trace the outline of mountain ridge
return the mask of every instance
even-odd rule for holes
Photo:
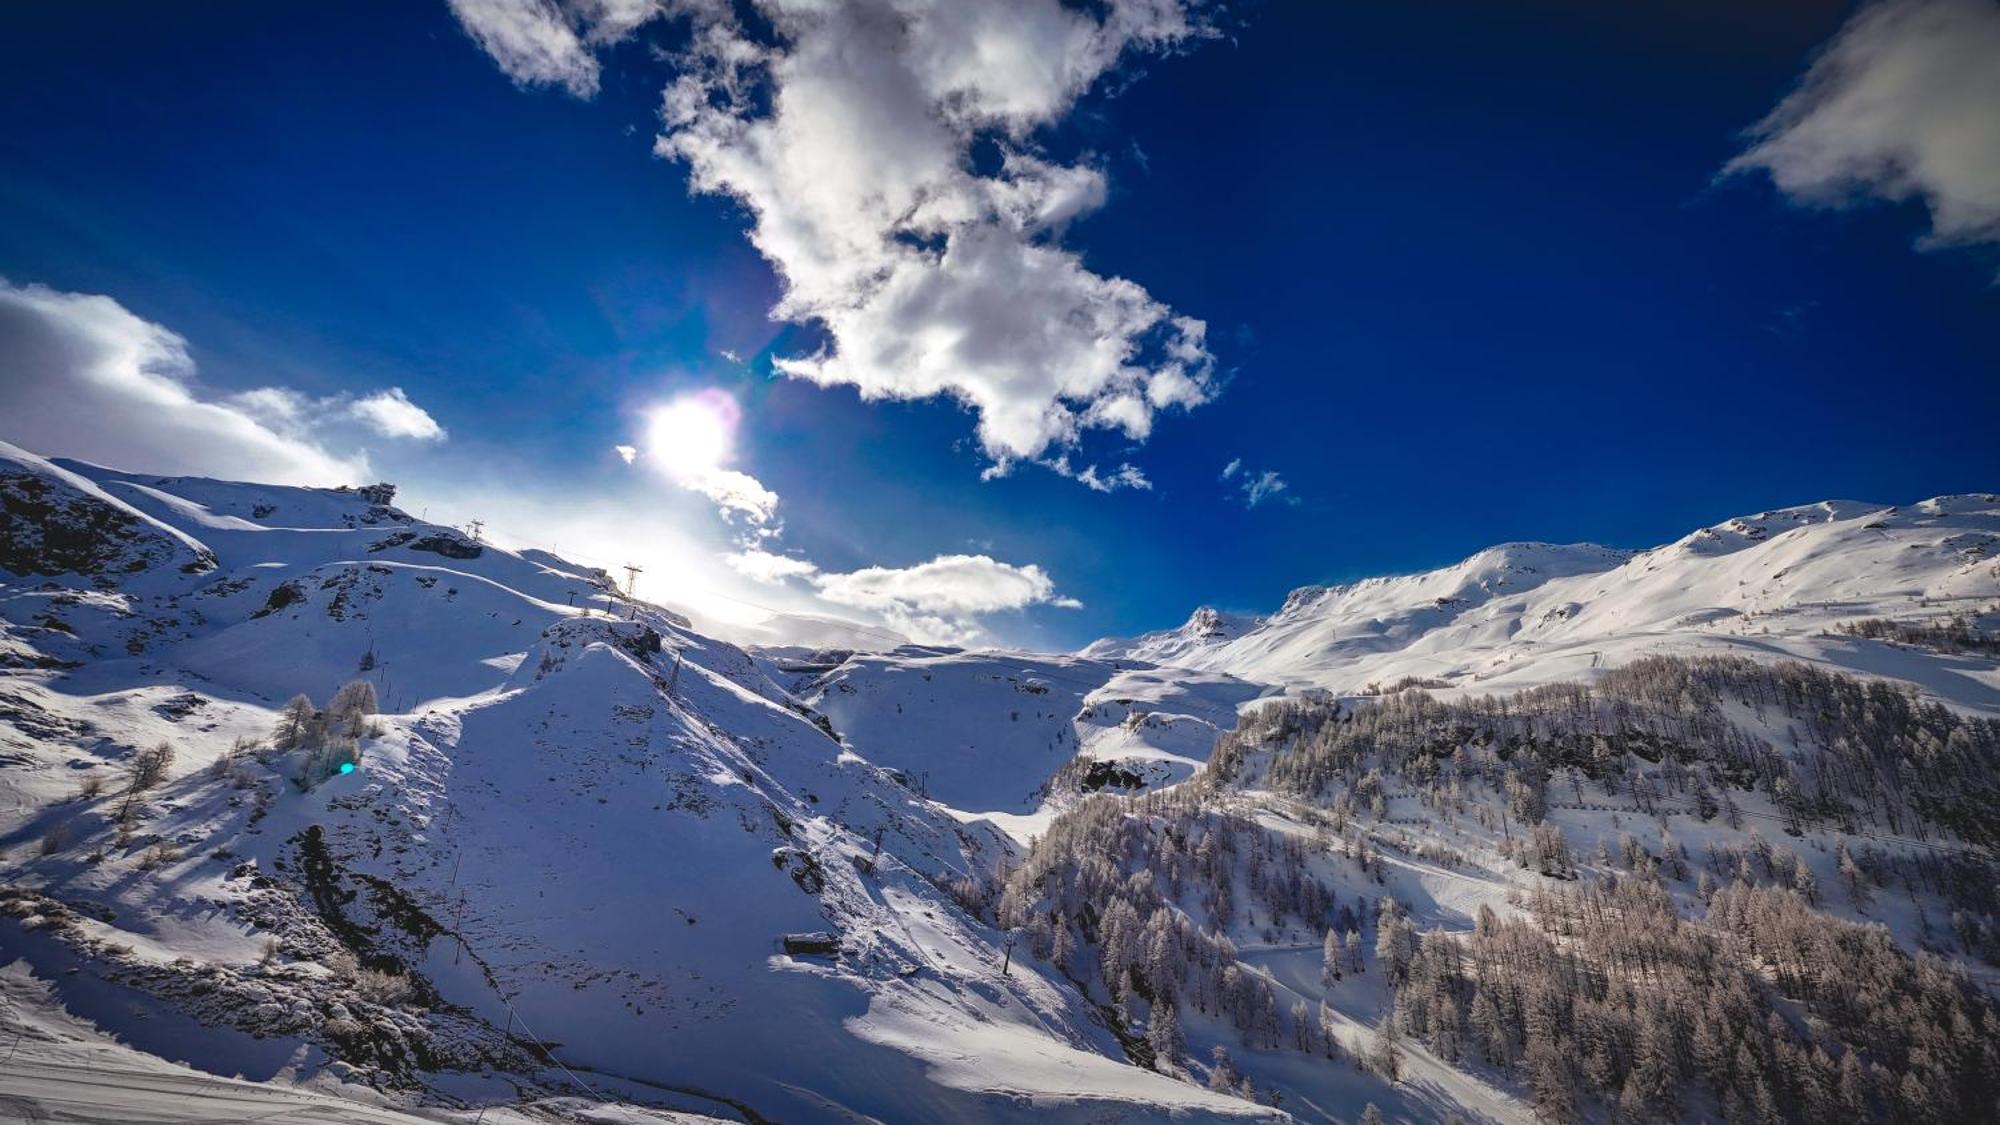
[[[1517,1069],[1524,1024],[1495,1015],[1497,1063],[1452,1053],[1478,985],[1452,973],[1444,950],[1574,923],[1561,895],[1630,893],[1663,932],[1705,941],[1708,904],[1811,902],[1831,934],[1877,926],[1867,966],[1907,985],[1910,954],[2000,959],[2000,923],[1978,899],[1991,761],[2000,761],[2000,496],[1965,493],[1897,508],[1829,502],[1733,519],[1644,552],[1519,541],[1419,574],[1300,589],[1266,617],[1198,608],[1180,628],[1071,655],[907,645],[880,651],[739,648],[547,551],[511,551],[396,509],[392,488],[316,490],[123,472],[0,447],[0,538],[25,547],[0,562],[0,762],[0,981],[49,1044],[36,1066],[110,1046],[133,1087],[169,1080],[138,1053],[432,1115],[586,1113],[605,1120],[1352,1120],[1370,1103],[1405,1118],[1528,1121],[1554,1079]],[[1590,1060],[1568,1087],[1619,1081],[1621,1060]],[[1445,984],[1409,992],[1412,964]],[[1684,1108],[1711,1112],[1690,1078]]]
[[[1121,658],[1344,691],[1408,676],[1468,680],[1496,661],[1539,661],[1536,643],[1563,652],[1644,632],[1659,646],[1700,647],[1746,635],[1744,623],[1795,641],[1846,619],[1874,614],[1890,618],[1920,616],[1944,605],[1974,606],[1993,594],[2000,547],[2000,498],[1988,492],[1937,496],[1905,507],[1831,500],[1734,517],[1645,550],[1522,542],[1496,545],[1434,570],[1294,589],[1277,612],[1265,616],[1238,615],[1242,632],[1224,637],[1196,637],[1188,626],[1126,638],[1103,638],[1078,651],[1094,658]],[[1872,535],[1918,553],[1909,559],[1861,542]],[[1477,652],[1485,662],[1448,659]]]

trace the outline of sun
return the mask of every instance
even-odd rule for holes
[[[734,399],[720,389],[710,388],[683,394],[649,411],[645,422],[644,455],[653,466],[677,480],[692,480],[714,473],[731,458],[740,410]]]

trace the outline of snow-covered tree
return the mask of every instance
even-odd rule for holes
[[[377,712],[377,701],[375,689],[371,681],[355,680],[344,685],[337,691],[328,705],[326,719],[330,728],[350,738],[358,738],[366,733],[367,719]]]
[[[1320,1032],[1320,1042],[1323,1053],[1329,1059],[1338,1059],[1341,1054],[1341,1042],[1338,1032],[1339,1024],[1334,1012],[1323,1000],[1318,1007],[1318,1020]]]
[[[1154,1004],[1147,1038],[1155,1057],[1155,1068],[1163,1073],[1172,1074],[1177,1071],[1179,1058],[1186,1048],[1177,1012],[1173,1004],[1163,1002]]]
[[[1218,1044],[1213,1048],[1211,1065],[1207,1082],[1209,1089],[1225,1092],[1233,1092],[1240,1087],[1243,1077],[1230,1056],[1225,1046]]]
[[[1373,1072],[1393,1084],[1400,1079],[1403,1060],[1403,1053],[1399,1044],[1393,1015],[1388,1015],[1378,1021],[1368,1055],[1369,1067]]]
[[[273,735],[273,745],[280,750],[289,750],[298,747],[306,736],[316,716],[316,708],[308,696],[302,693],[292,697],[281,709],[278,723]]]

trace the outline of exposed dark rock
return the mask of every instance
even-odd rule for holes
[[[193,553],[181,569],[196,572],[212,569],[216,561],[206,552],[190,552],[186,546],[135,515],[97,497],[63,486],[34,473],[0,471],[0,568],[19,574],[82,574],[102,577],[134,573],[172,562],[178,554]]]
[[[264,607],[253,614],[253,618],[261,618],[280,611],[290,606],[304,601],[307,597],[296,582],[288,581],[280,584],[272,590]]]

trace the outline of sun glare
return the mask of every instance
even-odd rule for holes
[[[722,467],[732,454],[735,429],[740,418],[740,409],[730,396],[714,387],[684,394],[651,410],[646,423],[645,456],[656,468],[679,480],[697,478]]]

